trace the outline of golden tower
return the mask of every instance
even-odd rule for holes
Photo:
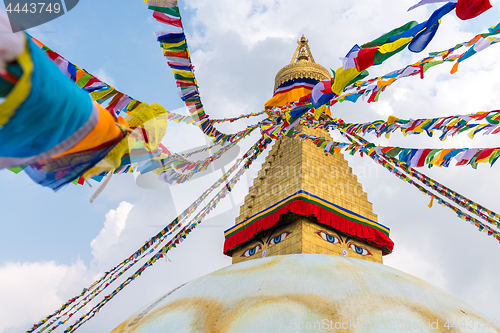
[[[327,254],[347,256],[382,263],[382,255],[390,253],[392,249],[392,243],[388,237],[389,229],[377,223],[377,216],[373,213],[372,206],[356,177],[341,154],[332,155],[326,154],[310,142],[304,142],[288,137],[282,137],[276,141],[252,185],[236,220],[236,225],[225,232],[226,242],[224,249],[225,254],[231,255],[233,264],[248,260],[269,256],[304,253]],[[281,69],[276,76],[275,89],[294,80],[307,78],[317,81],[331,79],[328,70],[315,62],[306,39],[302,35],[290,64]],[[309,135],[332,139],[326,130],[310,129],[299,126],[295,128]]]

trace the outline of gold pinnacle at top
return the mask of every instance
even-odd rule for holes
[[[302,35],[301,39],[297,41],[298,46],[295,52],[294,56],[289,64],[293,64],[295,62],[305,61],[313,63],[315,63],[314,59],[311,52],[308,44],[308,40]]]
[[[296,79],[305,78],[313,79],[319,81],[326,80],[331,78],[330,72],[324,67],[318,64],[316,64],[311,52],[307,39],[302,35],[301,39],[296,41],[298,45],[290,64],[282,68],[276,75],[275,82],[274,91],[281,85],[286,82]]]

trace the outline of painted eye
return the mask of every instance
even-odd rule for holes
[[[290,233],[291,232],[283,232],[283,233],[273,238],[269,241],[269,244],[274,245],[279,243],[285,239]]]
[[[261,246],[260,245],[256,245],[256,246],[246,250],[242,255],[242,257],[248,257],[252,256],[258,252],[261,248]]]
[[[325,241],[336,244],[336,243],[340,243],[340,240],[335,236],[329,234],[322,231],[317,232],[317,234],[325,240]]]
[[[362,247],[356,245],[352,243],[350,243],[349,246],[354,252],[360,255],[366,256],[367,255],[371,255],[371,253],[366,249]]]

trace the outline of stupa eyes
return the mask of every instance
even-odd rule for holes
[[[263,248],[259,245],[256,245],[256,246],[246,250],[242,255],[242,257],[248,257],[252,256],[258,252],[258,251],[262,249]]]
[[[339,243],[340,243],[340,241],[338,237],[331,235],[323,231],[320,231],[316,233],[326,241],[334,244]]]
[[[356,253],[360,255],[366,256],[367,255],[371,255],[371,253],[366,249],[362,247],[356,245],[352,243],[349,243],[348,246],[350,248]]]
[[[277,244],[284,240],[290,233],[285,231],[279,235],[271,239],[268,244],[273,245]]]

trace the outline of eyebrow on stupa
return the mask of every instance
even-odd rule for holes
[[[251,241],[257,241],[261,243],[263,246],[264,244],[264,243],[260,238],[256,238]]]
[[[274,232],[280,228],[287,226],[291,224],[291,222],[289,223],[285,223],[287,224],[280,225],[276,227],[271,231],[267,240],[266,239],[266,243],[268,243],[270,239],[271,239],[274,234]]]
[[[338,233],[334,232],[334,233],[338,238],[339,236],[339,238],[343,243],[344,241],[340,235]],[[347,238],[346,241],[347,243],[347,240],[350,238]]]

